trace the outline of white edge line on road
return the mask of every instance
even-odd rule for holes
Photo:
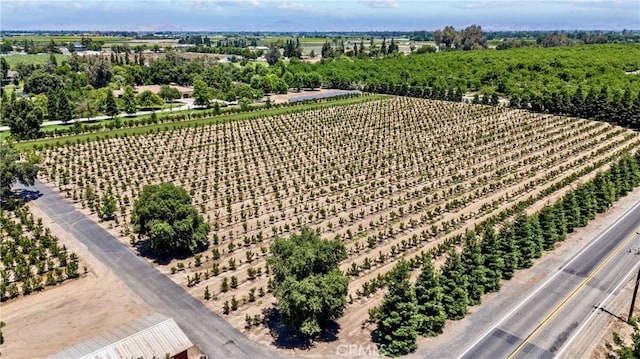
[[[456,358],[462,358],[481,341],[491,333],[495,329],[499,326],[509,317],[510,317],[535,295],[544,288],[567,267],[571,264],[585,252],[589,248],[601,239],[604,238],[606,233],[607,233],[636,209],[636,207],[640,206],[640,201],[639,201],[608,227],[586,246],[583,248],[571,259],[554,274],[542,284],[540,285],[507,314],[499,321],[492,326],[475,341],[463,352]]]
[[[555,358],[560,358],[561,356],[571,344],[577,337],[580,333],[593,318],[598,312],[598,309],[603,308],[606,303],[614,296],[619,289],[629,281],[629,276],[635,274],[636,269],[640,263],[640,262],[637,262],[622,280],[610,294],[599,304],[598,308],[594,309],[590,315],[574,333],[563,345],[560,350],[555,356]]]

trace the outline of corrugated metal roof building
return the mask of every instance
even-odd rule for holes
[[[175,358],[187,358],[186,350],[194,345],[191,342],[173,319],[154,314],[113,329],[101,335],[51,355],[47,358],[56,359],[105,359],[154,358],[163,359],[168,355]]]

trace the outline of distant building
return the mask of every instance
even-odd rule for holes
[[[187,350],[194,346],[172,318],[166,318],[156,314],[131,322],[59,352],[50,355],[47,359],[64,359],[68,358],[79,359],[105,359],[128,358],[164,358],[168,356],[175,359],[188,359]]]

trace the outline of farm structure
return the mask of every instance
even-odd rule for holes
[[[278,236],[287,236],[306,227],[316,230],[322,237],[343,239],[349,255],[340,268],[350,276],[348,312],[373,305],[382,275],[389,271],[401,256],[408,259],[454,244],[455,237],[482,221],[526,203],[525,211],[534,211],[640,145],[638,133],[605,123],[496,107],[398,97],[352,105],[194,127],[135,136],[123,136],[44,149],[43,178],[88,212],[95,212],[102,197],[114,195],[118,207],[114,222],[105,222],[126,244],[138,245],[130,220],[131,205],[144,185],[170,181],[185,188],[212,228],[209,248],[193,257],[155,265],[215,311],[227,314],[231,323],[241,329],[246,322],[258,323],[263,310],[275,302],[269,290],[271,281],[266,259],[270,243]]]

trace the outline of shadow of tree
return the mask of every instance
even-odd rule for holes
[[[19,207],[28,202],[37,199],[43,195],[40,191],[33,191],[22,188],[12,190],[5,198],[0,199],[0,204],[4,210],[13,210],[18,207]]]
[[[284,323],[278,310],[272,307],[263,310],[264,323],[267,327],[273,339],[273,344],[282,349],[308,349],[312,347],[315,342],[331,342],[337,340],[337,336],[340,330],[339,324],[334,321],[329,321],[321,324],[324,329],[317,337],[309,337],[298,332]]]

